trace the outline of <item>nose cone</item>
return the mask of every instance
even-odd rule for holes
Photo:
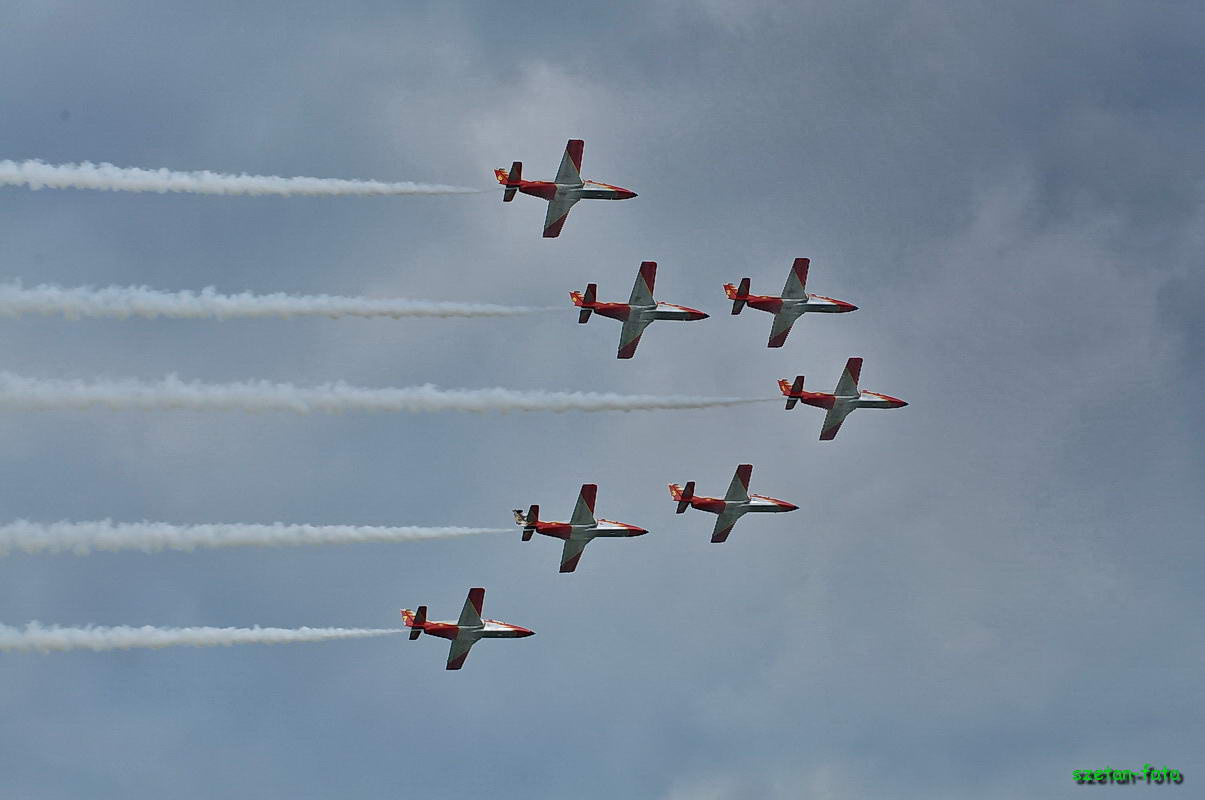
[[[689,320],[698,320],[705,319],[709,317],[709,315],[703,312],[699,311],[695,309],[689,309]]]
[[[892,405],[892,407],[897,408],[904,407],[908,405],[908,403],[898,398],[888,396],[887,399]]]
[[[618,199],[630,199],[636,197],[638,193],[625,189],[619,189],[617,192]]]
[[[858,310],[858,306],[842,301],[837,301],[840,308],[840,313],[845,313],[854,311]]]
[[[528,637],[534,635],[535,631],[519,626],[515,626],[516,631],[518,634],[518,638],[523,638]]]
[[[630,529],[627,535],[630,537],[640,536],[649,532],[645,529],[633,526]]]
[[[799,506],[798,505],[786,502],[782,502],[782,506],[785,511],[791,511],[798,510]]]

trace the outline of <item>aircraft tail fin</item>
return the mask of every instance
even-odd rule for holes
[[[514,161],[509,172],[499,169],[495,170],[496,175],[500,183],[506,186],[503,198],[503,202],[509,202],[514,199],[517,189],[522,179],[522,162]]]
[[[574,304],[581,308],[579,316],[578,322],[582,324],[587,323],[590,318],[593,309],[589,307],[596,302],[597,290],[597,284],[589,283],[583,293],[571,293]]]
[[[516,523],[523,526],[522,541],[530,541],[532,535],[535,531],[539,517],[540,506],[537,504],[530,505],[530,509],[525,516],[521,509],[513,509]]]
[[[403,609],[401,612],[405,626],[410,628],[409,635],[409,640],[415,640],[419,638],[423,632],[423,626],[426,622],[428,607],[425,605],[420,605],[416,612],[412,612],[408,609]]]
[[[688,481],[684,487],[681,487],[676,484],[669,485],[671,495],[677,503],[677,508],[675,513],[680,514],[684,513],[689,506],[694,496],[695,481]]]
[[[784,378],[779,381],[780,390],[787,399],[785,407],[788,411],[795,406],[799,399],[798,394],[802,392],[804,381],[804,376],[800,375],[795,378],[793,384],[788,384]]]
[[[733,300],[733,304],[731,312],[732,315],[739,315],[745,306],[748,298],[751,284],[750,278],[746,277],[741,280],[739,286],[734,286],[731,284],[725,284],[724,288],[729,299]]]

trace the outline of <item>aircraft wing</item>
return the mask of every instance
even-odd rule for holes
[[[483,625],[481,615],[485,591],[484,588],[471,588],[468,594],[457,624],[462,627],[476,627]]]
[[[473,638],[458,638],[451,641],[446,670],[457,670],[461,669],[468,655],[471,648],[477,640]]]
[[[835,390],[835,394],[840,397],[855,397],[859,395],[859,385],[860,375],[863,359],[859,357],[853,357],[848,359],[844,370]]]
[[[715,525],[711,539],[711,543],[721,543],[725,541],[739,518],[743,513],[740,509],[727,508],[719,514]]]
[[[579,139],[572,139],[567,142],[566,149],[556,176],[555,183],[563,185],[582,185],[583,181],[580,176],[580,170],[584,149],[584,141]]]
[[[784,345],[794,322],[804,312],[798,308],[784,308],[774,315],[771,332],[768,341],[768,348],[778,348]]]
[[[726,494],[724,498],[725,501],[749,501],[748,487],[751,478],[752,464],[741,464],[737,468]]]
[[[581,556],[582,552],[590,540],[586,538],[576,539],[572,538],[565,539],[564,543],[559,572],[564,573],[574,572],[576,569]]]
[[[805,289],[810,262],[808,258],[796,258],[786,281],[781,297],[785,299],[803,299],[807,297]]]
[[[555,238],[559,236],[570,210],[579,198],[562,198],[558,193],[549,203],[545,220],[543,238]]]
[[[653,296],[657,267],[657,262],[646,261],[642,262],[629,299],[629,304],[635,306],[649,306],[656,305]]]
[[[645,318],[642,314],[632,313],[623,323],[617,356],[620,359],[629,359],[634,356],[643,332],[652,320]]]
[[[574,526],[592,526],[596,524],[594,512],[597,490],[597,484],[584,484],[581,488],[570,522]]]
[[[852,410],[852,407],[839,403],[835,403],[828,411],[822,425],[822,431],[820,436],[820,440],[831,440],[835,438],[843,422]]]

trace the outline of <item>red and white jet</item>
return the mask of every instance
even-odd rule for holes
[[[543,238],[558,238],[570,210],[581,199],[621,200],[636,197],[636,193],[626,189],[594,181],[586,181],[581,178],[580,171],[585,141],[571,138],[568,142],[559,170],[554,181],[528,181],[522,179],[522,162],[514,162],[509,172],[500,168],[495,170],[496,179],[505,187],[503,202],[511,202],[514,198],[516,191],[544,199],[549,203],[544,226]]]
[[[799,402],[815,407],[828,409],[822,428],[820,440],[833,440],[844,420],[856,408],[898,408],[908,405],[905,401],[886,395],[859,389],[858,385],[863,359],[859,357],[849,358],[836,389],[831,392],[811,392],[803,390],[804,376],[797,376],[793,384],[784,379],[779,380],[780,391],[787,398],[785,408],[789,410]]]
[[[593,484],[584,484],[581,488],[571,519],[568,523],[539,521],[539,505],[532,505],[525,516],[520,508],[514,510],[515,522],[523,527],[522,541],[530,541],[534,533],[560,539],[564,542],[559,573],[574,572],[585,547],[595,537],[632,537],[646,534],[648,530],[635,526],[603,519],[595,519],[594,514],[597,486]]]
[[[470,588],[458,622],[427,621],[427,605],[419,606],[416,613],[404,608],[400,612],[406,627],[410,629],[409,640],[416,640],[424,633],[451,641],[446,670],[459,670],[463,665],[472,646],[481,638],[521,638],[533,635],[534,631],[526,628],[481,617],[485,588]]]
[[[738,316],[746,304],[758,310],[775,314],[767,347],[778,348],[783,346],[796,319],[806,312],[843,313],[857,310],[857,306],[831,298],[807,293],[805,289],[810,262],[808,258],[796,258],[785,284],[781,297],[749,295],[750,278],[743,278],[738,286],[725,283],[724,288],[728,298],[734,301],[731,313]]]
[[[751,464],[741,464],[737,468],[731,483],[723,499],[694,495],[695,481],[688,481],[684,488],[674,483],[668,486],[671,496],[678,503],[676,513],[681,514],[690,507],[718,515],[711,539],[712,544],[724,542],[740,517],[750,512],[787,512],[797,510],[798,505],[762,495],[750,495],[748,489],[752,468]]]
[[[578,323],[587,323],[592,312],[623,322],[617,356],[620,360],[633,358],[644,329],[654,320],[699,320],[709,317],[706,313],[687,307],[654,300],[653,295],[657,266],[656,262],[646,261],[641,264],[628,303],[597,302],[596,297],[597,285],[593,283],[588,284],[584,293],[572,291],[570,296],[575,306],[581,308]]]

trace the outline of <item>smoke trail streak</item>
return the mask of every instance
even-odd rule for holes
[[[220,294],[212,287],[197,291],[166,292],[145,287],[71,288],[43,285],[28,289],[17,283],[0,285],[0,315],[13,316],[32,313],[59,314],[75,319],[83,317],[128,318],[132,316],[180,318],[247,318],[315,316],[342,317],[496,317],[526,315],[553,309],[486,304],[322,295],[259,294],[245,293],[230,295]]]
[[[115,523],[110,520],[82,522],[34,523],[23,519],[0,525],[0,558],[18,551],[31,554],[69,552],[79,555],[100,551],[136,550],[148,553],[168,550],[191,551],[200,548],[215,548],[249,546],[278,546],[399,542],[483,534],[507,533],[509,529],[454,527],[395,527],[269,524],[216,524],[178,525],[151,522],[131,523]]]
[[[72,188],[112,191],[209,194],[214,195],[344,196],[349,195],[421,195],[477,193],[484,190],[435,184],[299,177],[285,177],[193,171],[182,172],[163,169],[152,170],[118,167],[108,163],[94,164],[89,162],[54,165],[37,160],[22,161],[0,160],[0,185],[24,185],[36,191],[43,188],[60,189]]]
[[[46,652],[85,649],[93,651],[138,648],[160,648],[172,646],[228,646],[238,644],[275,644],[375,637],[399,633],[401,629],[287,628],[234,628],[200,627],[173,628],[118,626],[97,626],[75,627],[44,626],[32,621],[24,629],[0,624],[0,651],[35,651]]]
[[[423,412],[449,411],[498,412],[521,411],[582,412],[691,409],[769,402],[768,398],[701,397],[676,395],[661,396],[582,392],[521,391],[496,388],[469,390],[442,390],[430,384],[401,388],[361,388],[340,382],[311,387],[299,387],[288,383],[242,382],[223,384],[186,383],[173,375],[154,383],[130,379],[113,381],[41,380],[0,372],[0,409],[44,410],[92,408],[157,410],[166,409],[203,410],[285,411],[298,413],[358,411]]]

